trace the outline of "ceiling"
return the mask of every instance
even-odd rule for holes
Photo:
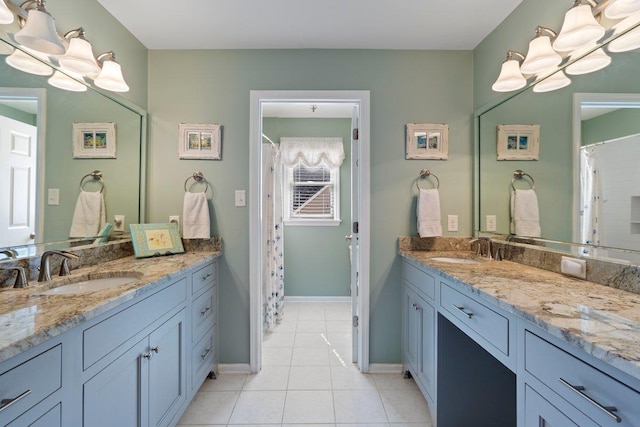
[[[262,0],[185,0],[166,2],[154,0],[97,0],[149,49],[287,49],[316,48],[339,49],[400,49],[473,50],[490,32],[520,4],[522,0]]]

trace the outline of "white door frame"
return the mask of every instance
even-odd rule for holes
[[[370,265],[370,103],[370,91],[250,91],[250,182],[249,199],[250,221],[250,369],[253,374],[261,370],[262,348],[262,257],[262,227],[261,214],[262,210],[261,187],[262,104],[268,102],[345,102],[358,104],[360,109],[360,125],[359,136],[360,164],[358,169],[360,185],[359,257],[360,275],[359,301],[361,314],[359,321],[360,331],[358,365],[361,372],[369,372],[369,305],[370,285],[369,281]]]

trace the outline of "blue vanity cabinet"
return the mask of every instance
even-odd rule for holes
[[[405,260],[403,266],[403,358],[406,369],[412,374],[420,388],[422,388],[434,413],[436,394],[435,396],[436,348],[436,311],[434,307],[435,289],[435,280],[433,276]]]
[[[218,300],[217,265],[214,261],[195,271],[191,274],[191,321],[189,370],[189,394],[191,398],[198,390],[207,377],[214,378],[217,370],[218,350],[217,332]]]
[[[119,425],[164,426],[174,425],[187,402],[187,372],[186,368],[188,331],[187,302],[188,278],[184,277],[148,297],[113,314],[109,312],[91,322],[83,331],[83,358],[85,369],[83,374],[86,379],[82,387],[82,418],[84,426],[103,426],[107,427]]]

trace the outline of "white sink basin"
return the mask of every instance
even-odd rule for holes
[[[78,294],[90,292],[107,289],[119,286],[138,280],[140,277],[132,276],[121,276],[117,277],[110,277],[90,279],[50,289],[42,293],[42,295],[59,295]]]
[[[459,264],[478,264],[482,262],[482,261],[464,258],[446,257],[434,257],[429,259],[431,259],[431,260],[448,263]]]

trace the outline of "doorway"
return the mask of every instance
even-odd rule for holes
[[[348,221],[351,228],[347,237],[351,238],[352,253],[350,289],[353,315],[353,335],[354,357],[357,361],[359,370],[367,373],[369,366],[368,354],[369,298],[369,103],[369,91],[251,91],[250,195],[250,280],[250,370],[255,373],[260,371],[262,362],[263,309],[262,292],[263,275],[262,262],[264,249],[262,244],[263,228],[261,218],[263,210],[261,193],[262,187],[262,155],[263,113],[265,105],[284,105],[297,104],[318,105],[327,104],[348,106],[352,113],[352,126],[349,144],[345,144],[345,150],[350,149],[352,169],[351,191],[352,195],[350,218],[345,215],[344,221]]]

